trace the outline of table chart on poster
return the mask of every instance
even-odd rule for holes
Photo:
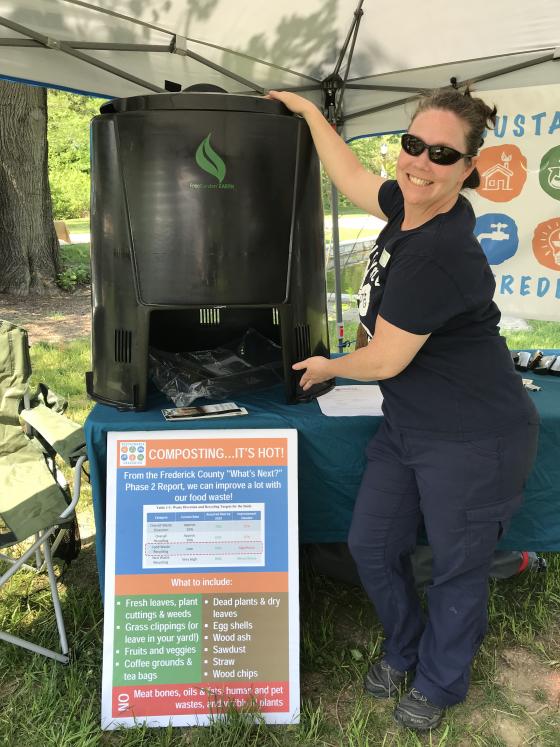
[[[264,503],[243,503],[224,506],[195,506],[144,505],[144,568],[194,568],[202,564],[208,567],[220,567],[226,564],[233,567],[250,566],[261,566],[265,565],[264,546]]]

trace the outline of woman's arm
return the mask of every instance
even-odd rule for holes
[[[379,206],[378,192],[385,179],[366,170],[352,151],[335,131],[319,110],[313,103],[294,93],[270,91],[268,97],[282,102],[291,111],[304,117],[310,129],[312,137],[320,159],[328,175],[339,191],[358,207],[375,216],[385,220],[386,216]]]
[[[375,334],[367,346],[335,359],[328,359],[317,355],[292,365],[293,370],[304,370],[299,385],[305,390],[316,384],[337,376],[362,381],[381,380],[394,377],[403,371],[410,363],[429,337],[429,334],[421,335],[409,333],[390,323],[378,316],[376,320]]]

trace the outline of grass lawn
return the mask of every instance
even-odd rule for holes
[[[89,217],[85,218],[81,218],[65,219],[66,225],[70,233],[90,233],[90,221]]]
[[[90,243],[77,243],[62,245],[59,248],[61,261],[64,266],[74,269],[85,269],[89,270],[90,266]]]
[[[65,222],[70,233],[90,233],[90,222],[89,218],[79,218],[77,219],[66,219]],[[349,240],[372,235],[372,232],[366,229],[354,228],[347,228],[342,225],[339,229],[339,237],[341,241]],[[366,213],[357,213],[354,211],[340,214],[341,218],[348,216],[357,219],[362,216],[366,222],[368,217]],[[325,239],[327,242],[332,240],[332,230],[325,228]],[[330,215],[325,217],[330,219]],[[375,231],[373,235],[378,234]]]

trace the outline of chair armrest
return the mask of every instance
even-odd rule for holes
[[[79,457],[86,455],[85,435],[82,427],[73,422],[65,416],[50,409],[44,405],[40,404],[30,409],[21,410],[20,416],[24,422],[39,434],[68,465],[74,466]]]

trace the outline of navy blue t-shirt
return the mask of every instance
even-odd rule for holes
[[[396,428],[419,435],[457,440],[466,440],[507,431],[510,427],[536,419],[535,409],[514,367],[504,339],[499,333],[500,312],[493,300],[495,281],[485,256],[474,235],[475,217],[470,203],[461,195],[450,211],[437,215],[419,228],[401,231],[404,209],[402,193],[396,181],[386,181],[379,191],[379,203],[388,220],[373,249],[358,297],[360,319],[369,336],[373,335],[378,313],[387,321],[408,332],[431,335],[411,363],[397,376],[379,382],[384,398],[384,414]]]

